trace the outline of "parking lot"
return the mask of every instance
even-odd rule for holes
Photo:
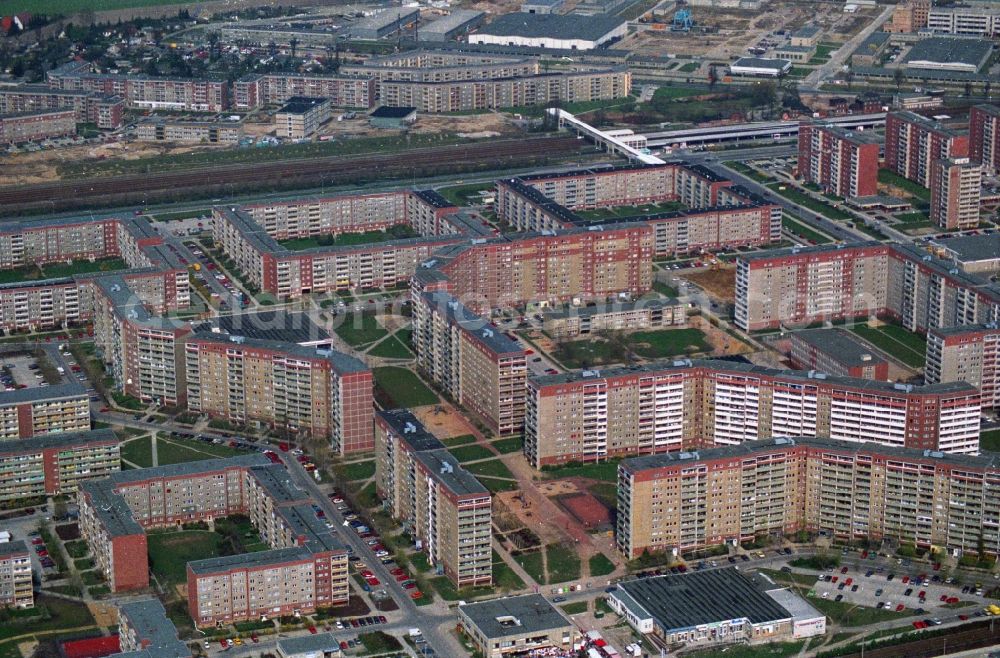
[[[813,588],[817,597],[873,608],[882,607],[893,610],[923,614],[914,612],[921,609],[932,615],[950,602],[954,605],[959,601],[977,601],[975,593],[962,593],[961,586],[947,584],[939,579],[937,583],[932,579],[937,576],[932,571],[908,574],[905,570],[895,571],[888,567],[878,567],[874,565],[868,568],[842,567],[821,576]]]
[[[34,357],[27,354],[16,354],[3,357],[3,383],[6,389],[12,383],[14,388],[32,388],[50,385],[45,379]]]

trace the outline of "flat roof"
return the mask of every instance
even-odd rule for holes
[[[948,37],[932,37],[918,41],[914,44],[904,60],[907,64],[916,64],[922,62],[931,62],[943,64],[959,64],[970,66],[980,67],[993,50],[993,42],[983,39],[972,39]]]
[[[775,589],[765,589],[765,593],[790,614],[793,619],[800,620],[816,619],[825,616],[792,590],[783,587]]]
[[[53,448],[67,448],[87,445],[99,442],[117,442],[117,437],[112,430],[105,428],[86,431],[40,435],[14,441],[0,441],[0,455],[19,454]]]
[[[525,635],[565,628],[573,628],[572,622],[559,610],[539,594],[529,594],[460,605],[457,610],[476,626],[480,634],[487,638],[500,638]]]
[[[805,25],[792,33],[791,38],[811,38],[819,34],[821,30],[820,27],[813,25]]]
[[[245,347],[272,351],[312,360],[319,359],[329,361],[337,373],[352,372],[363,372],[369,370],[368,366],[358,359],[354,357],[332,349],[323,349],[292,343],[274,340],[267,340],[217,333],[209,331],[202,331],[193,333],[191,339],[222,344],[236,348]]]
[[[417,108],[410,106],[391,106],[381,105],[369,113],[369,117],[376,118],[399,119],[404,119],[412,114],[416,113]]]
[[[485,16],[485,12],[466,9],[455,9],[449,14],[438,19],[427,25],[419,27],[419,31],[423,33],[446,34],[451,31],[465,27],[468,23],[480,20]]]
[[[278,651],[285,656],[316,653],[337,653],[341,651],[339,641],[330,633],[317,633],[319,634],[282,639],[277,642]]]
[[[569,14],[534,14],[519,12],[514,12],[499,16],[488,25],[478,30],[479,34],[533,38],[574,39],[596,41],[624,25],[626,21],[618,16],[603,14],[588,16]]]
[[[833,376],[823,373],[811,375],[801,371],[777,369],[754,364],[710,359],[679,359],[648,362],[644,364],[604,369],[595,369],[548,375],[529,376],[529,380],[540,386],[550,386],[647,373],[669,372],[675,370],[701,368],[771,377],[807,383],[818,386],[828,382],[848,387],[892,395],[921,394],[974,393],[977,389],[966,382],[956,381],[918,386],[858,378]]]
[[[599,315],[622,312],[628,312],[645,309],[656,310],[668,307],[682,305],[677,299],[640,299],[636,301],[600,303],[578,307],[569,305],[544,313],[543,318],[560,319],[572,317],[591,317]]]
[[[446,449],[436,449],[417,452],[414,457],[423,464],[430,472],[434,478],[438,480],[452,492],[457,495],[488,495],[489,491],[474,475],[461,466],[460,462]]]
[[[834,328],[830,329],[819,329],[791,332],[790,338],[801,341],[826,354],[840,363],[848,367],[854,367],[875,365],[886,362],[882,358],[843,330]]]
[[[312,560],[312,552],[304,546],[295,546],[287,548],[275,549],[264,551],[217,557],[200,560],[191,561],[187,563],[188,568],[196,575],[210,574],[237,568],[256,569],[296,561]]]
[[[19,554],[28,554],[28,547],[24,540],[14,540],[0,544],[0,556],[7,556]]]
[[[651,618],[667,633],[723,621],[747,619],[752,625],[791,619],[791,613],[755,586],[751,580],[734,567],[722,568],[619,582],[616,591],[610,593],[643,618]],[[623,591],[627,596],[620,596]]]
[[[256,339],[304,345],[330,342],[332,338],[328,332],[317,324],[304,312],[292,312],[276,309],[217,316],[193,328],[198,332],[240,336],[250,339]]]
[[[961,262],[970,262],[994,260],[1000,259],[1000,232],[988,235],[954,237],[946,240],[934,241],[954,258]]]
[[[944,465],[959,465],[967,468],[994,469],[1000,468],[1000,455],[989,453],[973,455],[892,446],[873,442],[840,440],[823,437],[799,437],[791,438],[776,437],[768,439],[747,441],[740,444],[716,447],[707,449],[650,455],[625,459],[620,464],[620,470],[632,473],[701,461],[722,459],[752,457],[757,454],[798,445],[847,453],[872,452],[905,460],[931,459],[936,463]]]
[[[523,348],[497,327],[492,325],[489,320],[469,310],[455,297],[445,292],[425,292],[421,295],[437,310],[443,312],[452,323],[480,343],[496,354],[520,354],[524,352]]]
[[[423,425],[409,409],[402,408],[378,411],[377,416],[381,419],[416,452],[427,450],[445,449],[444,444]]]
[[[311,111],[322,105],[330,103],[330,99],[323,97],[312,97],[296,96],[289,98],[286,102],[278,111],[278,113],[301,114]]]
[[[731,64],[730,67],[755,68],[781,71],[787,68],[791,65],[790,61],[783,59],[769,58],[741,57]]]

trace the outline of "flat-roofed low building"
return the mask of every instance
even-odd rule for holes
[[[591,16],[540,13],[528,14],[515,12],[496,17],[489,25],[479,28],[476,33],[469,36],[469,42],[476,44],[489,44],[572,50],[591,50],[611,41],[624,37],[627,30],[627,21],[612,14],[603,14]]]
[[[343,654],[338,640],[330,633],[319,633],[312,635],[281,639],[276,644],[277,651],[280,658],[340,658]]]
[[[237,145],[243,136],[243,122],[224,120],[204,121],[184,120],[158,116],[152,116],[140,120],[136,128],[136,139],[145,142],[165,142],[228,145]]]
[[[946,258],[953,261],[964,271],[968,273],[987,273],[1000,271],[1000,234],[995,233],[990,235],[958,236],[935,243],[942,250]]]
[[[292,139],[307,139],[316,134],[321,125],[329,121],[332,115],[331,102],[327,98],[295,96],[291,98],[275,113],[276,136]]]
[[[816,370],[839,377],[851,377],[884,381],[888,379],[888,362],[840,329],[819,329],[789,333],[789,339],[791,346],[790,355],[793,366],[805,370]]]
[[[115,658],[186,658],[191,655],[191,651],[184,642],[180,641],[176,627],[166,614],[166,610],[158,599],[151,598],[123,602],[119,606],[119,641],[121,653],[115,654]]]
[[[917,69],[973,73],[977,73],[985,66],[993,51],[993,44],[990,40],[949,37],[933,37],[916,41],[905,58],[906,69]]]
[[[670,645],[683,643],[688,646],[775,641],[793,638],[792,614],[761,590],[735,567],[729,567],[676,575],[667,575],[650,578],[622,581],[609,593],[607,599],[612,609],[627,620],[639,633],[652,635],[662,642]]]
[[[73,108],[46,110],[0,115],[0,143],[17,144],[59,137],[76,135],[76,113]]]
[[[29,608],[34,606],[30,552],[26,543],[22,540],[0,543],[0,605],[21,608]]]
[[[499,658],[524,655],[530,652],[548,650],[571,652],[581,636],[574,623],[540,594],[529,594],[460,605],[457,609],[461,628],[485,658]]]
[[[780,59],[776,58],[772,59],[764,58],[743,57],[730,64],[730,71],[733,75],[755,77],[781,77],[790,71],[792,66],[792,62],[786,59]]]
[[[570,306],[543,314],[543,330],[553,338],[563,339],[605,331],[636,331],[671,326],[682,326],[687,324],[686,306],[675,299],[665,300],[656,299],[631,302],[609,302],[579,307]]]
[[[420,25],[418,36],[421,41],[443,42],[462,36],[482,23],[486,17],[485,12],[465,9],[456,9],[446,15],[426,25]]]
[[[790,39],[791,45],[797,47],[814,47],[818,44],[823,31],[819,26],[813,25],[805,25],[792,33]]]

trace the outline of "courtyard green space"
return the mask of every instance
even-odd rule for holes
[[[688,207],[681,202],[671,201],[628,206],[610,206],[591,209],[573,211],[585,221],[598,221],[620,217],[631,217],[684,210]]]
[[[465,463],[479,460],[488,459],[494,457],[494,453],[485,446],[477,444],[471,444],[450,448],[449,451],[459,462]]]
[[[404,343],[399,340],[395,334],[381,341],[369,349],[367,353],[371,356],[383,358],[398,359],[408,359],[413,358],[413,354]]]
[[[850,328],[851,331],[887,354],[912,368],[922,368],[925,360],[926,343],[922,338],[893,325],[885,325],[878,327],[872,327],[863,323]]]
[[[468,471],[476,475],[480,475],[505,479],[513,479],[514,477],[512,473],[506,465],[499,458],[486,461],[473,463],[464,466]]]
[[[416,237],[420,235],[407,224],[396,224],[384,230],[377,230],[361,232],[342,233],[338,235],[323,235],[278,241],[282,246],[291,251],[298,251],[321,247],[346,246],[353,246],[367,244],[375,244],[388,241]]]
[[[99,272],[112,272],[127,269],[126,263],[121,258],[105,258],[93,260],[76,260],[69,262],[45,264],[41,266],[34,264],[14,269],[0,270],[0,284],[68,277],[75,275]]]
[[[412,371],[406,368],[391,366],[385,366],[373,369],[377,392],[389,406],[385,408],[410,408],[435,404],[439,401],[438,396]]]
[[[570,463],[560,466],[546,466],[541,469],[547,479],[556,479],[572,477],[583,477],[612,483],[617,482],[618,459],[593,463]]]
[[[388,335],[388,331],[377,321],[375,315],[367,313],[354,313],[338,317],[343,319],[335,329],[335,333],[349,345],[355,348],[372,343],[381,339]]]

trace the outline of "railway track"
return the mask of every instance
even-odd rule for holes
[[[941,655],[994,646],[1000,643],[1000,623],[994,630],[988,622],[982,622],[976,625],[956,628],[945,634],[923,639],[919,638],[902,644],[884,647],[876,647],[852,654],[846,654],[842,658],[922,658],[930,658]]]
[[[40,208],[55,210],[86,206],[136,203],[196,192],[231,192],[257,184],[264,188],[290,188],[312,184],[345,184],[353,181],[411,175],[424,175],[430,169],[438,169],[438,174],[488,165],[492,169],[528,160],[540,160],[553,156],[566,155],[581,149],[581,142],[571,137],[536,137],[526,139],[425,148],[398,153],[387,153],[350,157],[330,157],[226,166],[182,171],[75,180],[13,187],[0,188],[0,208],[9,213]]]

